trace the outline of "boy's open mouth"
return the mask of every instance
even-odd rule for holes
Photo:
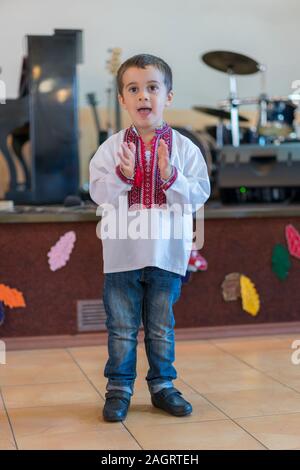
[[[152,109],[153,108],[147,107],[140,107],[139,109],[138,107],[138,112],[142,117],[146,117],[151,113]]]

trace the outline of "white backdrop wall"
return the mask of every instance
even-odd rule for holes
[[[76,28],[84,30],[84,64],[79,66],[80,105],[85,105],[85,93],[94,90],[105,106],[105,92],[111,77],[105,69],[108,47],[122,47],[123,59],[140,52],[152,53],[162,57],[173,67],[175,99],[173,107],[179,109],[188,108],[196,104],[215,105],[217,100],[228,96],[228,81],[225,74],[215,71],[199,61],[199,56],[208,50],[221,49],[240,52],[268,65],[267,90],[271,95],[285,95],[291,92],[291,82],[300,78],[299,44],[300,40],[300,0],[294,0],[99,0],[0,0],[0,65],[2,69],[1,79],[5,81],[7,88],[7,96],[13,98],[17,96],[22,54],[26,52],[24,36],[28,34],[52,34],[54,28]],[[258,74],[238,78],[239,96],[257,95],[260,90],[260,78]]]

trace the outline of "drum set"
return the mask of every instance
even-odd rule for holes
[[[218,119],[216,125],[209,125],[199,132],[186,128],[177,128],[177,130],[191,139],[200,149],[206,161],[210,178],[214,182],[218,169],[218,155],[226,149],[237,148],[241,151],[249,145],[259,148],[268,148],[282,144],[300,142],[300,136],[295,121],[297,109],[300,103],[300,94],[294,94],[283,96],[276,96],[270,97],[266,92],[266,66],[249,57],[239,53],[228,51],[217,50],[205,53],[200,58],[206,65],[227,75],[229,80],[229,97],[218,102],[216,108],[204,106],[194,106],[193,110]],[[239,98],[237,90],[237,76],[255,74],[261,73],[261,93],[256,97]],[[251,126],[249,118],[240,113],[240,108],[248,107],[253,104],[257,111],[255,124]]]
[[[229,86],[230,90],[228,98],[218,102],[219,108],[210,108],[199,106],[192,107],[195,110],[219,118],[219,123],[216,127],[215,133],[217,146],[230,145],[237,147],[242,144],[257,144],[261,145],[276,144],[289,141],[299,141],[294,124],[296,111],[300,101],[299,95],[291,95],[283,97],[269,97],[265,90],[266,76],[266,66],[247,56],[238,53],[227,51],[212,51],[204,54],[201,59],[204,63],[214,69],[227,74],[229,79]],[[251,75],[251,74],[261,73],[261,92],[258,97],[239,98],[237,92],[237,75]],[[255,104],[258,111],[258,121],[252,129],[246,126],[242,127],[240,123],[249,123],[249,119],[239,113],[239,108]],[[226,121],[231,123],[226,125]],[[212,130],[207,129],[210,133]]]

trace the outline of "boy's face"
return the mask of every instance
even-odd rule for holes
[[[171,90],[168,94],[164,81],[164,77],[162,72],[153,66],[148,66],[144,69],[135,67],[131,67],[124,72],[123,79],[123,88],[122,95],[119,95],[119,101],[123,108],[127,110],[136,128],[146,131],[153,130],[161,125],[163,121],[163,112],[165,107],[171,104],[173,97],[173,93]]]

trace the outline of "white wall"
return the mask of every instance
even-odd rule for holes
[[[105,94],[110,78],[105,66],[109,47],[123,47],[123,60],[136,53],[147,52],[162,56],[173,68],[175,97],[174,108],[188,108],[196,104],[215,105],[217,100],[228,96],[228,81],[225,74],[215,71],[199,61],[199,56],[209,50],[217,49],[232,50],[248,55],[268,65],[267,88],[270,95],[286,95],[291,92],[291,82],[300,78],[299,56],[300,0],[112,0],[53,0],[49,1],[35,0],[0,0],[0,66],[4,69],[0,78],[6,82],[8,97],[15,98],[17,94],[22,56],[26,51],[24,38],[25,34],[51,34],[54,28],[78,28],[84,30],[84,65],[79,66],[80,105],[85,105],[85,92],[96,91],[101,101],[105,106]],[[259,74],[239,78],[238,84],[240,96],[258,95],[260,88]]]

